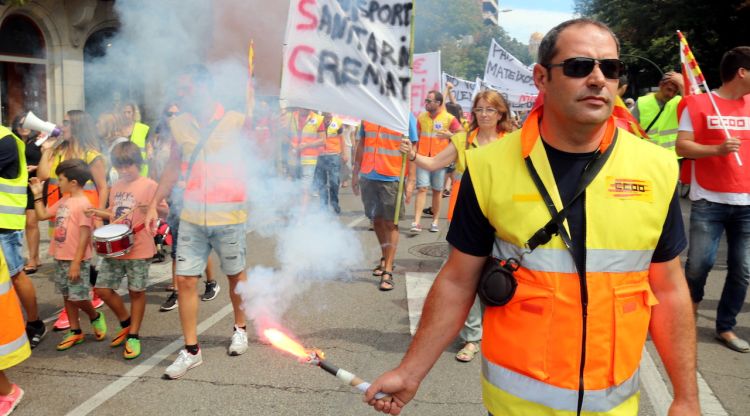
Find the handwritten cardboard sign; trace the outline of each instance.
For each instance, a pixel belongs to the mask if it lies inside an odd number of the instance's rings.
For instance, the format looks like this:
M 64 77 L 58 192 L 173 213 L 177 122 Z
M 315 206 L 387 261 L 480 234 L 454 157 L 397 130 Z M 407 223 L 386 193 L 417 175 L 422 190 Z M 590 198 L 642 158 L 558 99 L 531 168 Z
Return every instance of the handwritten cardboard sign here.
M 488 83 L 504 90 L 513 92 L 515 94 L 538 94 L 538 90 L 534 84 L 533 79 L 532 70 L 504 49 L 493 39 L 489 50 L 488 57 L 483 80 Z
M 411 111 L 415 116 L 424 111 L 424 101 L 427 97 L 428 93 L 433 90 L 442 92 L 441 83 L 441 58 L 440 51 L 432 52 L 418 54 L 414 54 L 413 67 L 413 76 L 411 90 Z
M 381 0 L 291 0 L 290 5 L 282 75 L 281 98 L 286 100 L 289 106 L 300 107 L 346 115 L 367 120 L 404 133 L 408 131 L 411 78 L 409 66 L 413 1 Z

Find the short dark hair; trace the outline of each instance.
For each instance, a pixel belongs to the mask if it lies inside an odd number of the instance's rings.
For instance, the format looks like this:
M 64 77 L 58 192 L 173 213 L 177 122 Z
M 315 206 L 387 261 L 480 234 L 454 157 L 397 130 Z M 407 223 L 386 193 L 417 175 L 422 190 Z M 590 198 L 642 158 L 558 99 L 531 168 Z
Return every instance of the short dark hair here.
M 626 73 L 621 75 L 620 76 L 618 80 L 618 88 L 620 88 L 624 85 L 628 85 L 629 84 L 628 80 L 628 76 Z
M 446 104 L 446 111 L 451 114 L 458 119 L 459 123 L 460 122 L 462 121 L 462 111 L 463 111 L 462 107 L 458 104 L 450 102 L 449 102 L 447 103 Z
M 744 68 L 750 71 L 750 46 L 738 46 L 726 52 L 723 56 L 720 63 L 720 76 L 722 83 L 726 83 L 732 81 L 740 68 Z
M 439 102 L 441 105 L 443 102 L 443 96 L 441 92 L 434 90 L 432 90 L 428 92 L 428 96 L 430 94 L 434 94 L 435 100 Z
M 55 170 L 55 173 L 58 177 L 63 175 L 70 181 L 75 180 L 78 184 L 78 186 L 83 187 L 85 183 L 92 179 L 92 176 L 90 168 L 84 160 L 78 159 L 70 159 L 61 162 Z
M 140 148 L 132 142 L 128 141 L 117 144 L 113 147 L 110 156 L 113 167 L 126 167 L 134 164 L 136 167 L 140 168 L 143 163 L 143 160 Z
M 537 63 L 545 67 L 550 66 L 552 60 L 558 52 L 557 43 L 560 34 L 567 28 L 571 26 L 582 25 L 593 25 L 609 33 L 615 41 L 618 55 L 620 50 L 620 44 L 618 38 L 610 28 L 604 23 L 588 18 L 576 18 L 561 23 L 553 28 L 545 35 L 540 44 L 538 51 Z

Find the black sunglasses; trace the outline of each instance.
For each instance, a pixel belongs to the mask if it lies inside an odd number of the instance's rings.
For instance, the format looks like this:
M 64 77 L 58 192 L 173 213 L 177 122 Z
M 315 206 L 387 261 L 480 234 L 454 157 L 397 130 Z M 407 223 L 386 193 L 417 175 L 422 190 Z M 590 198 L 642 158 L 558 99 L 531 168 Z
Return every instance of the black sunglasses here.
M 167 117 L 173 117 L 179 115 L 179 112 L 169 111 L 168 111 L 165 113 Z
M 618 79 L 625 70 L 625 65 L 620 59 L 604 59 L 598 60 L 593 58 L 583 57 L 574 57 L 565 60 L 561 63 L 557 64 L 549 64 L 545 66 L 549 69 L 555 67 L 562 67 L 563 74 L 569 77 L 576 78 L 582 78 L 588 76 L 594 70 L 594 66 L 598 64 L 601 71 L 605 78 L 612 79 Z

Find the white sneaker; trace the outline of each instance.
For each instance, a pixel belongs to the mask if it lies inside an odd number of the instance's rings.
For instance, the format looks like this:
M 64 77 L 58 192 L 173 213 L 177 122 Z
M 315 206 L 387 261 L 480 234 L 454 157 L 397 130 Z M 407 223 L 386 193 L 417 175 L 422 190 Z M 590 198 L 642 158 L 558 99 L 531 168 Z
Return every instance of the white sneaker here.
M 234 328 L 234 332 L 231 338 L 231 342 L 227 352 L 231 356 L 236 356 L 244 354 L 248 348 L 248 339 L 247 332 L 240 328 L 235 325 Z
M 165 371 L 165 377 L 172 379 L 177 379 L 185 375 L 187 371 L 200 365 L 203 363 L 201 350 L 195 355 L 190 354 L 186 349 L 182 349 L 179 353 L 177 358 Z

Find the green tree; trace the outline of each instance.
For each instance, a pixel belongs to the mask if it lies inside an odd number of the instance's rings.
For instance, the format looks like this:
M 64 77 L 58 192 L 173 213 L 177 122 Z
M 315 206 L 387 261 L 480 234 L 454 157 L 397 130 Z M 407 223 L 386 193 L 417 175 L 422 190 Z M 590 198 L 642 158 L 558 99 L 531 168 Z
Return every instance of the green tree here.
M 718 66 L 723 53 L 735 46 L 750 44 L 750 32 L 747 28 L 747 24 L 750 20 L 750 0 L 728 0 L 716 1 L 694 0 L 654 0 L 647 2 L 636 0 L 575 0 L 576 10 L 581 15 L 594 18 L 608 24 L 620 38 L 623 54 L 640 56 L 652 60 L 664 71 L 673 70 L 679 62 L 679 42 L 675 31 L 680 29 L 686 37 L 710 87 L 719 87 Z M 640 59 L 626 56 L 622 59 L 628 63 L 631 76 L 635 75 L 637 84 L 642 87 L 656 85 L 660 76 L 657 71 L 650 69 L 650 64 Z
M 496 25 L 484 25 L 481 10 L 481 2 L 474 0 L 415 0 L 415 52 L 420 53 L 440 50 L 443 70 L 452 75 L 469 80 L 483 76 L 490 44 L 493 38 L 504 48 L 524 63 L 529 64 L 534 61 L 528 51 L 528 47 L 519 41 L 510 37 L 505 30 Z M 474 42 L 468 43 L 463 39 L 470 35 Z

